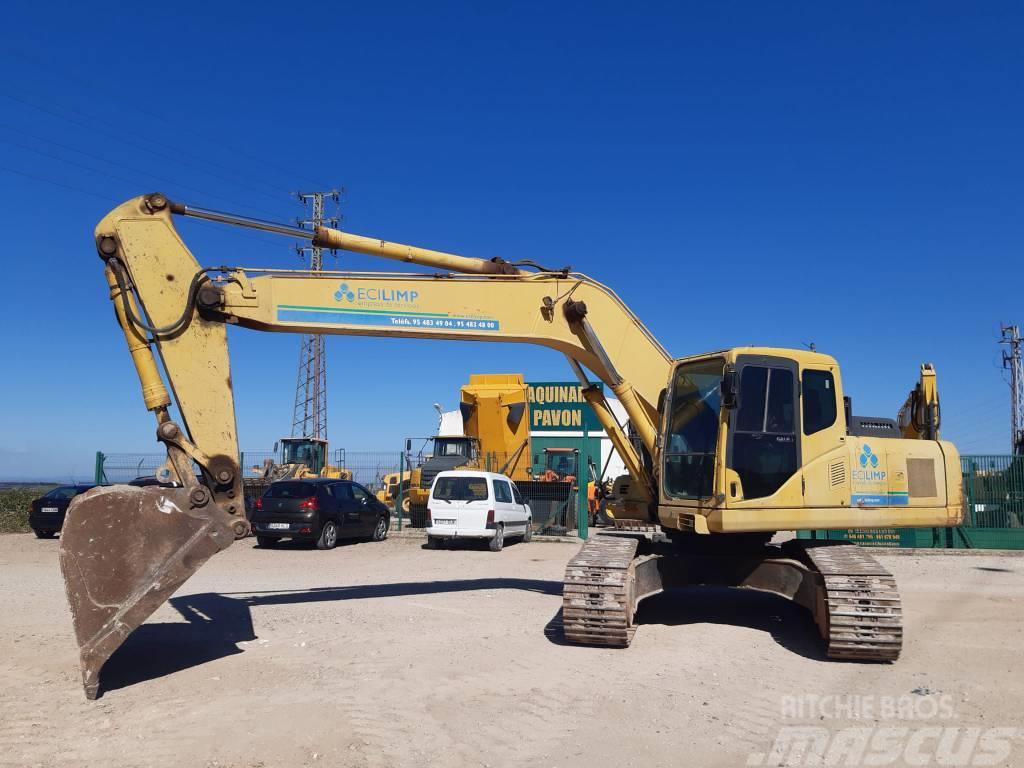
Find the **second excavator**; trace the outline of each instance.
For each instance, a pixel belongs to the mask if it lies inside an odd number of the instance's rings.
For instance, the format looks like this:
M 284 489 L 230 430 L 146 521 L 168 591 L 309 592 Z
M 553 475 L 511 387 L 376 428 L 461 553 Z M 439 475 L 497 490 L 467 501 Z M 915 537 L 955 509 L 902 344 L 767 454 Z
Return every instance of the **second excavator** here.
M 189 206 L 153 194 L 128 200 L 98 223 L 94 236 L 115 312 L 140 380 L 145 407 L 155 414 L 157 439 L 167 447 L 166 469 L 182 483 L 180 488 L 101 487 L 75 498 L 70 508 L 59 549 L 79 650 L 86 695 L 98 695 L 100 667 L 121 642 L 209 558 L 246 534 L 226 327 L 231 325 L 258 331 L 512 342 L 544 346 L 564 354 L 630 475 L 615 482 L 614 516 L 618 530 L 590 538 L 566 567 L 562 614 L 565 637 L 573 642 L 627 647 L 634 634 L 641 599 L 671 587 L 702 583 L 772 591 L 808 608 L 832 658 L 893 661 L 902 644 L 902 610 L 892 574 L 866 552 L 847 542 L 800 540 L 769 544 L 774 531 L 958 525 L 963 514 L 959 459 L 955 446 L 940 440 L 926 401 L 900 429 L 895 420 L 854 416 L 836 359 L 818 352 L 768 347 L 740 347 L 674 359 L 610 288 L 569 269 L 546 269 L 533 262 L 475 259 L 319 228 L 315 232 Z M 297 272 L 199 264 L 177 233 L 175 217 L 193 217 L 308 239 L 321 247 L 348 250 L 433 268 L 429 274 Z M 593 374 L 625 407 L 636 446 L 613 415 Z M 171 418 L 172 401 L 178 408 L 180 423 Z

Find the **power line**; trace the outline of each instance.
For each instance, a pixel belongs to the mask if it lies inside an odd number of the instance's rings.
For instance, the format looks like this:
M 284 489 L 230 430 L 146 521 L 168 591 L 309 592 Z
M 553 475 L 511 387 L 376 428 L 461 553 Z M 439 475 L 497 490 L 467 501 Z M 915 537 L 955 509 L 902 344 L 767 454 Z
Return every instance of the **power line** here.
M 269 193 L 210 170 L 210 167 L 224 167 L 214 162 L 182 150 L 177 150 L 173 153 L 156 150 L 132 138 L 128 138 L 114 130 L 99 128 L 73 116 L 63 115 L 49 107 L 39 105 L 5 91 L 0 91 L 0 95 L 28 107 L 95 132 L 142 151 L 178 164 L 191 166 L 212 177 L 241 189 L 276 200 L 276 196 Z M 101 125 L 110 125 L 76 110 L 75 111 Z M 191 157 L 199 162 L 191 162 L 185 157 Z
M 117 205 L 125 201 L 124 200 L 63 182 L 58 181 L 0 164 L 0 171 L 8 173 L 59 188 L 90 196 L 110 204 Z M 262 236 L 254 232 L 240 229 L 234 233 L 242 237 L 246 237 L 277 247 L 281 241 Z M 196 219 L 192 219 L 189 224 L 197 224 L 221 231 L 225 231 L 221 225 Z
M 117 161 L 65 144 L 45 138 L 8 124 L 0 123 L 0 128 L 12 131 L 33 140 L 81 155 L 101 162 L 160 182 L 182 190 L 190 191 L 202 197 L 216 199 L 234 205 L 238 204 L 236 200 L 202 190 L 161 175 Z M 4 142 L 16 147 L 39 154 L 44 154 L 53 159 L 79 165 L 59 155 L 44 153 L 40 150 L 5 138 L 0 138 Z M 256 206 L 246 205 L 251 209 L 276 218 L 280 213 Z M 134 180 L 129 181 L 122 178 L 111 176 L 112 178 L 134 184 Z M 99 173 L 106 173 L 95 169 Z
M 134 180 L 110 173 L 106 171 L 53 154 L 46 151 L 6 139 L 0 138 L 0 141 L 23 150 L 31 152 L 41 156 L 56 160 L 65 164 L 107 177 L 113 180 L 129 184 L 136 184 Z
M 0 170 L 36 181 L 94 197 L 109 202 L 116 204 L 119 202 L 116 198 L 80 188 L 75 186 L 45 178 L 37 175 L 8 167 L 0 164 Z
M 279 172 L 298 179 L 317 187 L 320 183 L 295 174 L 293 170 L 269 161 L 266 157 L 247 152 L 232 145 L 225 146 L 216 143 L 184 122 L 170 119 L 166 116 L 155 113 L 132 102 L 118 98 L 106 101 L 120 107 L 127 107 L 142 115 L 158 121 L 163 124 L 174 124 L 179 131 L 190 134 L 211 145 L 219 151 L 227 151 L 245 159 L 250 162 L 255 162 L 267 168 L 272 168 Z M 58 73 L 61 80 L 72 80 L 87 86 L 97 92 L 105 90 L 108 95 L 120 96 L 92 81 L 88 80 L 65 68 Z M 17 49 L 8 48 L 7 52 L 17 56 L 39 68 L 48 68 L 53 72 L 52 62 L 38 58 Z M 259 180 L 263 184 L 271 185 Z
M 953 419 L 952 423 L 946 422 L 951 426 L 957 426 L 963 428 L 968 428 L 980 425 L 994 425 L 1000 423 L 1005 423 L 1005 416 L 1001 409 L 994 409 L 990 412 L 983 413 L 973 417 L 961 419 Z

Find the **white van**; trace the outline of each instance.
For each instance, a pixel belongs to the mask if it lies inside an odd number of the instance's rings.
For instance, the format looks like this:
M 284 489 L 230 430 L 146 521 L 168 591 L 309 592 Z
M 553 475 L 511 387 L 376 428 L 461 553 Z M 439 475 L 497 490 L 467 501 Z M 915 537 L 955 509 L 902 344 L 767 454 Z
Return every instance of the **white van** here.
M 506 475 L 476 470 L 449 470 L 440 472 L 433 481 L 428 501 L 427 524 L 428 546 L 436 548 L 448 539 L 465 538 L 489 539 L 490 551 L 501 551 L 506 537 L 521 537 L 523 541 L 530 541 L 532 534 L 532 512 L 513 482 Z

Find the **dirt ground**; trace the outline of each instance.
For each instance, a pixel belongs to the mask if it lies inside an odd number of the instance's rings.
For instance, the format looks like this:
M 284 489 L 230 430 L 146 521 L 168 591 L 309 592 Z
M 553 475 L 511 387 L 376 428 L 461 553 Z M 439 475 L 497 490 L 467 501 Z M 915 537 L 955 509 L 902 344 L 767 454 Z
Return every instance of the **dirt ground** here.
M 242 540 L 206 565 L 122 647 L 104 670 L 105 695 L 96 703 L 85 700 L 79 684 L 71 626 L 57 562 L 57 543 L 14 533 L 0 539 L 0 764 L 24 766 L 629 766 L 724 766 L 808 764 L 800 747 L 781 759 L 772 751 L 781 729 L 800 725 L 836 733 L 854 727 L 933 726 L 948 729 L 1024 728 L 1024 558 L 993 556 L 889 556 L 884 559 L 900 580 L 908 634 L 902 658 L 893 665 L 826 662 L 814 628 L 803 610 L 773 595 L 707 588 L 661 595 L 643 603 L 636 640 L 628 651 L 563 646 L 559 626 L 561 575 L 575 544 L 513 544 L 497 555 L 482 549 L 426 551 L 415 538 L 343 545 L 331 552 L 292 548 L 261 550 Z M 976 744 L 966 764 L 1024 765 L 1024 730 Z M 918 758 L 900 741 L 895 766 Z M 928 763 L 937 764 L 933 742 Z

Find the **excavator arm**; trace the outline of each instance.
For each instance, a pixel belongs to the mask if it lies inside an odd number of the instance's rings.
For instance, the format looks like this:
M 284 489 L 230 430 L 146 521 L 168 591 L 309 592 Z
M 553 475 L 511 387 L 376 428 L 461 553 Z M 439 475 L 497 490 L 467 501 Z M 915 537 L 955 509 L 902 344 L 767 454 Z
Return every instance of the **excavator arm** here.
M 922 363 L 919 380 L 898 412 L 897 423 L 903 438 L 913 439 L 938 440 L 941 423 L 941 414 L 935 369 L 931 363 Z
M 138 374 L 146 408 L 155 414 L 158 440 L 165 444 L 169 458 L 159 474 L 179 486 L 157 488 L 105 487 L 80 496 L 71 506 L 61 541 L 61 562 L 80 651 L 83 682 L 88 697 L 97 696 L 100 668 L 122 641 L 211 556 L 247 533 L 226 330 L 228 324 L 263 331 L 530 343 L 564 353 L 638 486 L 656 500 L 655 482 L 583 368 L 591 370 L 620 400 L 648 452 L 657 454 L 658 403 L 670 375 L 672 358 L 610 288 L 571 270 L 545 270 L 532 263 L 468 258 L 320 228 L 314 232 L 172 203 L 157 193 L 123 203 L 98 224 L 95 234 L 116 316 Z M 387 273 L 316 273 L 200 266 L 174 227 L 174 215 L 189 216 L 310 239 L 324 247 L 343 249 L 443 270 L 429 274 Z

